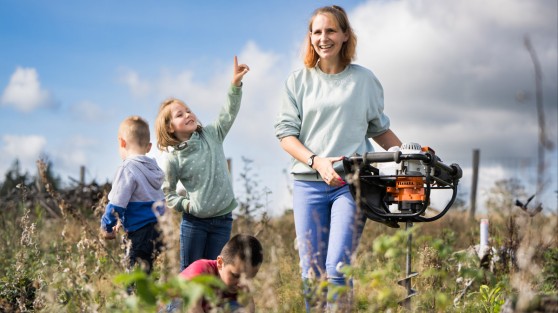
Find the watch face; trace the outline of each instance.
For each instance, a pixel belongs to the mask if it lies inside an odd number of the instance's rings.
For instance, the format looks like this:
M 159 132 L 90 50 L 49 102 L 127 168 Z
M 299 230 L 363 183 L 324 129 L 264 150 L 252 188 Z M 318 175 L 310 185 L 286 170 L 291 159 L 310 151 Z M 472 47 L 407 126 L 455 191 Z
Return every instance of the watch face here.
M 312 155 L 312 156 L 308 158 L 307 162 L 308 166 L 312 167 L 312 166 L 314 162 L 314 157 L 317 155 Z

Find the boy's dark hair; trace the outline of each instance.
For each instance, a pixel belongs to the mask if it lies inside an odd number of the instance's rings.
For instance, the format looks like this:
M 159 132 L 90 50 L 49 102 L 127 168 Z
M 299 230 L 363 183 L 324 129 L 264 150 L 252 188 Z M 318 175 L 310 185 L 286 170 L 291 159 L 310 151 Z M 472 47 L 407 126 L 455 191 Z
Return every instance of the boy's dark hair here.
M 249 235 L 242 234 L 238 234 L 234 236 L 226 243 L 221 252 L 221 256 L 225 264 L 232 264 L 237 257 L 243 262 L 249 261 L 251 266 L 254 267 L 259 266 L 263 261 L 263 249 L 261 244 L 258 239 L 253 236 Z

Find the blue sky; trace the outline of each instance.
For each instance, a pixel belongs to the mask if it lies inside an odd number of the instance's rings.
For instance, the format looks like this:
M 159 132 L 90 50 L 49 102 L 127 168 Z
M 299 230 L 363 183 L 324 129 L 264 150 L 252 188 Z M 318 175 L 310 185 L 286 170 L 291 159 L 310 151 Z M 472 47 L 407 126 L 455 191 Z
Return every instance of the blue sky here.
M 241 193 L 238 175 L 242 167 L 241 156 L 252 159 L 256 180 L 272 192 L 268 209 L 278 213 L 290 203 L 284 171 L 289 165 L 289 158 L 274 139 L 273 125 L 283 81 L 291 71 L 302 66 L 300 48 L 312 10 L 323 5 L 339 4 L 346 9 L 358 37 L 357 63 L 372 69 L 384 86 L 386 111 L 392 121 L 392 129 L 404 140 L 432 146 L 444 161 L 461 165 L 466 172 L 461 184 L 466 197 L 469 184 L 472 149 L 481 149 L 480 196 L 485 196 L 495 180 L 513 176 L 521 178 L 531 193 L 534 182 L 538 132 L 534 96 L 533 64 L 523 44 L 524 35 L 529 35 L 543 69 L 543 90 L 547 130 L 551 141 L 558 144 L 557 1 L 481 0 L 439 1 L 216 1 L 201 2 L 171 1 L 97 1 L 88 3 L 63 0 L 59 1 L 0 1 L 0 173 L 4 173 L 17 157 L 30 173 L 35 174 L 34 161 L 44 153 L 54 162 L 54 170 L 66 180 L 70 176 L 77 178 L 80 164 L 87 167 L 86 180 L 110 181 L 120 161 L 116 147 L 116 133 L 119 122 L 128 115 L 137 114 L 146 118 L 152 127 L 160 101 L 169 96 L 183 98 L 205 124 L 213 119 L 225 98 L 234 55 L 252 68 L 245 78 L 244 96 L 240 114 L 225 142 L 225 152 L 232 159 L 235 189 Z M 548 186 L 545 200 L 550 208 L 556 208 L 556 149 L 548 151 Z M 163 155 L 154 148 L 150 155 L 160 159 Z M 519 102 L 517 95 L 525 95 Z

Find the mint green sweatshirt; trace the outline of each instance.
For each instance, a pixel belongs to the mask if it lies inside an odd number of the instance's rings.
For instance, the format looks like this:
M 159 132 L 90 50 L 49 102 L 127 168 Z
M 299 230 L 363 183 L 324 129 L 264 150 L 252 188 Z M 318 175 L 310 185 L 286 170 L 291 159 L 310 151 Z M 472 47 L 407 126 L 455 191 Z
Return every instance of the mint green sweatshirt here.
M 317 67 L 300 69 L 292 73 L 287 79 L 284 87 L 280 111 L 275 124 L 276 137 L 280 139 L 289 136 L 294 136 L 313 153 L 321 157 L 351 156 L 355 153 L 373 152 L 373 146 L 368 138 L 377 136 L 388 130 L 390 125 L 389 119 L 384 113 L 383 89 L 378 79 L 370 70 L 358 65 L 351 64 L 338 74 L 325 74 Z M 293 158 L 291 172 L 296 180 L 320 180 L 315 170 Z M 342 161 L 334 164 L 337 173 L 343 174 Z
M 179 212 L 185 212 L 189 204 L 188 213 L 200 218 L 216 217 L 229 213 L 238 205 L 234 195 L 231 178 L 224 152 L 223 143 L 225 137 L 229 131 L 239 111 L 242 97 L 242 88 L 231 85 L 228 94 L 228 101 L 221 110 L 217 119 L 212 123 L 203 127 L 200 132 L 194 132 L 189 140 L 179 145 L 169 153 L 163 163 L 162 169 L 165 173 L 165 180 L 163 184 L 163 190 L 166 196 L 167 206 Z M 175 189 L 179 180 L 188 192 L 186 196 L 179 195 Z

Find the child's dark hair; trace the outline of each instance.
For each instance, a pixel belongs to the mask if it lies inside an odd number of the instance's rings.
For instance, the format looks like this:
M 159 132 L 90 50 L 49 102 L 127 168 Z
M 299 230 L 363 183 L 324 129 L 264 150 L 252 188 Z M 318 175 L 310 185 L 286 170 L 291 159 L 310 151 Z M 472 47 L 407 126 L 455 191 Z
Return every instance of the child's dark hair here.
M 232 264 L 237 257 L 243 262 L 249 261 L 251 266 L 254 267 L 259 266 L 263 261 L 263 249 L 261 244 L 258 239 L 253 236 L 249 235 L 241 234 L 237 234 L 230 239 L 223 248 L 221 252 L 221 256 L 225 264 Z

